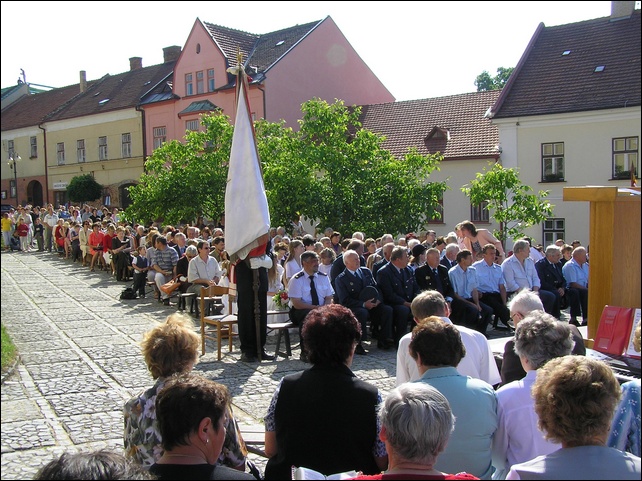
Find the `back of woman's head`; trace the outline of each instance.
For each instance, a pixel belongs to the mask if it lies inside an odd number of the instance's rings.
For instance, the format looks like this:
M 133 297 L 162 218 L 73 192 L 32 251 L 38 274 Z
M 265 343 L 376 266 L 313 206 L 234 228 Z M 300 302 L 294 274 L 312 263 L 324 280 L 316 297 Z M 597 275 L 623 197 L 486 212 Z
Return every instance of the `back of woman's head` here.
M 332 364 L 336 365 L 345 364 L 349 357 L 354 347 L 361 337 L 361 327 L 351 310 L 339 304 L 331 304 L 312 310 L 307 316 L 302 331 L 302 337 L 308 352 L 309 359 L 312 364 Z
M 184 373 L 172 376 L 159 391 L 156 400 L 156 415 L 162 440 L 162 445 L 165 450 L 170 450 L 179 445 L 189 445 L 189 435 L 198 430 L 200 422 L 205 418 L 210 418 L 213 428 L 217 431 L 220 419 L 226 415 L 231 400 L 228 389 L 223 385 L 208 379 L 199 374 L 193 373 Z
M 64 453 L 59 457 L 54 459 L 40 469 L 36 475 L 35 480 L 115 480 L 126 479 L 137 480 L 154 479 L 142 466 L 131 462 L 122 455 L 108 450 L 103 449 L 92 452 Z
M 573 341 L 569 324 L 560 322 L 551 315 L 541 311 L 534 311 L 520 321 L 516 329 L 514 349 L 517 355 L 528 360 L 530 367 L 537 369 L 553 358 L 561 357 L 570 354 L 573 346 Z
M 445 448 L 451 433 L 454 428 L 454 417 L 447 399 L 435 388 L 425 383 L 406 383 L 391 391 L 380 408 L 379 417 L 382 425 L 385 429 L 386 440 L 390 445 L 398 457 L 406 461 L 423 464 L 434 464 L 437 457 Z
M 176 313 L 167 317 L 166 321 L 162 323 L 145 333 L 142 343 L 142 349 L 146 364 L 153 378 L 166 377 L 176 373 L 189 371 L 197 361 L 200 338 L 194 331 L 191 318 L 183 314 Z
M 610 367 L 603 362 L 583 356 L 569 355 L 548 361 L 539 371 L 532 389 L 535 411 L 539 419 L 538 425 L 547 439 L 571 447 L 595 444 L 602 444 L 609 431 L 613 415 L 621 396 L 621 388 Z

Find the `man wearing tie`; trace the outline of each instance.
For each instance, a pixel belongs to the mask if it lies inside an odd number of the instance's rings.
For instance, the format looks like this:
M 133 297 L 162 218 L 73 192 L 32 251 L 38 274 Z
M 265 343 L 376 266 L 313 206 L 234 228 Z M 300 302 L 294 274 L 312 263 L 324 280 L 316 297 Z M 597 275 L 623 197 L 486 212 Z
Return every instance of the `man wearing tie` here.
M 448 244 L 444 250 L 445 254 L 441 259 L 440 263 L 448 269 L 448 270 L 458 264 L 456 259 L 459 252 L 460 248 L 458 244 L 450 243 L 452 244 Z
M 561 248 L 554 244 L 548 246 L 545 251 L 545 258 L 538 260 L 534 265 L 541 283 L 540 290 L 548 291 L 555 295 L 555 301 L 551 314 L 559 320 L 561 315 L 561 310 L 563 305 L 571 306 L 579 303 L 574 291 L 567 290 L 565 287 L 566 283 L 562 272 L 561 255 Z
M 342 255 L 345 268 L 342 273 L 338 275 L 335 281 L 336 296 L 339 303 L 350 308 L 361 325 L 362 331 L 362 340 L 367 340 L 367 324 L 369 320 L 379 328 L 377 347 L 383 349 L 388 349 L 394 346 L 392 331 L 392 324 L 393 312 L 392 307 L 381 303 L 381 295 L 377 288 L 377 285 L 369 269 L 360 265 L 359 253 L 353 250 L 348 250 Z M 360 341 L 355 350 L 356 354 L 367 354 Z M 368 293 L 367 298 L 363 298 L 364 292 L 372 291 L 372 298 Z
M 406 247 L 402 246 L 397 246 L 393 248 L 390 258 L 390 262 L 381 268 L 377 273 L 377 282 L 383 295 L 383 302 L 393 308 L 393 315 L 394 339 L 397 346 L 399 341 L 408 330 L 410 323 L 414 322 L 411 310 L 411 304 L 413 299 L 419 292 L 419 287 L 414 276 L 407 267 L 408 263 L 408 251 Z
M 318 272 L 319 262 L 318 255 L 313 251 L 306 251 L 301 254 L 301 260 L 302 270 L 293 276 L 288 283 L 288 297 L 290 298 L 291 308 L 289 312 L 290 318 L 294 324 L 298 326 L 300 335 L 306 315 L 312 310 L 324 305 L 333 303 L 334 291 L 326 274 Z M 307 363 L 307 354 L 304 349 L 304 344 L 301 337 L 301 360 Z

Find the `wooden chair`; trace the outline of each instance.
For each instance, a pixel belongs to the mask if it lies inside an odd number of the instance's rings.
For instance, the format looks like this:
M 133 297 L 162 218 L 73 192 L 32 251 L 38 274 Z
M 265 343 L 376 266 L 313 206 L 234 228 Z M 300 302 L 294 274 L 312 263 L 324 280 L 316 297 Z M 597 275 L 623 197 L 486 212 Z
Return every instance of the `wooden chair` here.
M 267 332 L 277 331 L 277 338 L 275 350 L 275 357 L 281 356 L 288 359 L 292 354 L 290 337 L 289 332 L 290 329 L 299 329 L 296 325 L 290 321 L 284 322 L 272 323 L 268 322 L 267 327 Z M 281 310 L 275 310 L 273 311 L 267 311 L 268 317 L 272 315 L 279 315 L 285 312 Z M 284 351 L 281 350 L 281 344 L 284 340 Z
M 201 289 L 200 302 L 200 316 L 202 347 L 202 355 L 205 355 L 205 345 L 206 339 L 214 340 L 217 344 L 217 350 L 218 360 L 221 360 L 221 350 L 223 337 L 227 335 L 228 341 L 229 353 L 233 351 L 233 337 L 238 334 L 233 333 L 233 326 L 238 324 L 238 320 L 237 316 L 232 314 L 232 297 L 229 293 L 229 288 L 227 287 L 213 285 L 209 287 Z M 208 311 L 208 303 L 213 303 L 215 299 L 219 299 L 224 295 L 229 295 L 228 312 L 216 315 L 207 315 Z

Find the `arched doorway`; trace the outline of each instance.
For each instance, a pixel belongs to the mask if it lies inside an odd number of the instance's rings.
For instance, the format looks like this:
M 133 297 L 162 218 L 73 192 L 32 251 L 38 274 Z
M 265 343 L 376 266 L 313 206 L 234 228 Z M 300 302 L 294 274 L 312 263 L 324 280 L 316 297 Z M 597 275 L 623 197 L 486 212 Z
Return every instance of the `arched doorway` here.
M 43 188 L 41 183 L 36 180 L 32 180 L 27 187 L 27 202 L 33 206 L 39 206 L 43 207 L 44 205 Z

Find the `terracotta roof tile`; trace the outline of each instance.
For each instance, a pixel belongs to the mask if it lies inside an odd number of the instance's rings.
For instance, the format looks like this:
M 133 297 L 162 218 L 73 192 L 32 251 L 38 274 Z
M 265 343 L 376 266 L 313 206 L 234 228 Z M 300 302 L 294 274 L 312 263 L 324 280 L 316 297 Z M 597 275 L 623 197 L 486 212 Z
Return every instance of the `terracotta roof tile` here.
M 496 118 L 501 118 L 618 108 L 641 105 L 641 20 L 640 10 L 635 10 L 630 18 L 613 21 L 606 17 L 559 26 L 545 27 L 538 31 L 531 42 L 533 46 L 523 54 L 521 69 L 514 72 L 515 78 L 505 87 L 505 93 L 494 108 Z M 604 66 L 604 72 L 594 72 L 597 66 Z
M 488 109 L 498 98 L 500 91 L 469 93 L 443 97 L 362 106 L 361 122 L 363 127 L 376 133 L 387 136 L 383 146 L 396 157 L 401 158 L 409 147 L 416 147 L 419 153 L 424 155 L 441 152 L 445 161 L 466 158 L 495 158 L 498 154 L 496 147 L 499 141 L 498 130 L 484 115 Z

